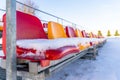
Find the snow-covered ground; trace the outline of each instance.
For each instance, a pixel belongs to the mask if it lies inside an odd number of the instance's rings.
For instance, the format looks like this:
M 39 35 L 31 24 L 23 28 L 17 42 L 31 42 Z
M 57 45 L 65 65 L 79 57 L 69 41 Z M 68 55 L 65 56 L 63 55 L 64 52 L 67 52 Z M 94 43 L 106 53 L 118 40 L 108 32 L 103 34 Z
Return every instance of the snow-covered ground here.
M 106 44 L 99 50 L 99 56 L 97 56 L 97 60 L 80 60 L 80 59 L 66 66 L 62 69 L 61 69 L 58 71 L 54 73 L 49 77 L 45 80 L 120 80 L 120 68 L 119 70 L 120 66 L 120 38 L 114 38 L 112 39 L 108 39 Z M 0 51 L 0 55 L 2 55 L 2 51 Z
M 108 39 L 106 44 L 99 50 L 99 55 L 95 61 L 93 60 L 78 60 L 69 65 L 68 65 L 64 68 L 60 70 L 59 71 L 54 73 L 48 78 L 45 80 L 120 80 L 120 38 L 114 38 L 112 39 Z

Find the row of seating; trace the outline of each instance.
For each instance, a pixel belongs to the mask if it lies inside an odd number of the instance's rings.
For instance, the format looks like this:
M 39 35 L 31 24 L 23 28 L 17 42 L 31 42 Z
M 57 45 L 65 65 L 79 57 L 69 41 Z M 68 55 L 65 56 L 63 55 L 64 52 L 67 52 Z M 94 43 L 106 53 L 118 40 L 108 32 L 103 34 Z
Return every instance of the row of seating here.
M 17 29 L 16 33 L 17 41 L 17 46 L 16 44 L 17 52 L 16 50 L 17 56 L 18 58 L 27 60 L 40 62 L 41 66 L 43 66 L 44 67 L 49 65 L 50 64 L 50 60 L 57 60 L 62 58 L 67 55 L 72 54 L 78 53 L 83 50 L 91 46 L 96 45 L 100 43 L 105 40 L 103 38 L 97 39 L 99 38 L 93 38 L 93 35 L 92 38 L 79 38 L 82 37 L 86 37 L 86 35 L 85 31 L 82 31 L 82 32 L 78 29 L 74 30 L 72 27 L 66 26 L 64 30 L 64 28 L 61 24 L 54 22 L 51 21 L 46 24 L 42 25 L 41 21 L 36 17 L 28 14 L 18 11 L 16 12 L 17 16 L 17 20 L 16 25 Z M 2 42 L 3 40 L 2 46 L 4 53 L 5 57 L 6 55 L 6 15 L 7 14 L 3 15 L 3 22 L 4 22 L 3 33 Z M 46 33 L 43 26 L 47 26 L 44 28 L 47 28 L 47 35 Z
M 65 26 L 65 29 L 64 29 L 66 33 L 67 37 L 77 37 L 90 38 L 103 38 L 103 36 L 99 36 L 92 33 L 93 32 L 88 33 L 84 30 L 82 30 L 82 31 L 77 28 L 74 29 L 73 27 L 69 26 Z M 43 27 L 46 33 L 48 34 L 48 29 L 47 31 L 48 27 L 48 23 L 43 23 Z

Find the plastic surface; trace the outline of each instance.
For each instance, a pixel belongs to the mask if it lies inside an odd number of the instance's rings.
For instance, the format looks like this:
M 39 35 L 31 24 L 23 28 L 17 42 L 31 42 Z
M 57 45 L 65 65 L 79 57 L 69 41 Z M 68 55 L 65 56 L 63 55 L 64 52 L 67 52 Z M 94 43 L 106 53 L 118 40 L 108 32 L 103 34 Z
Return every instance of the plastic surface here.
M 47 39 L 47 37 L 43 29 L 43 27 L 39 19 L 34 16 L 27 14 L 17 11 L 17 40 L 24 39 Z M 78 47 L 74 46 L 72 46 L 66 45 L 68 46 L 64 46 L 56 49 L 50 49 L 45 52 L 45 56 L 38 55 L 26 55 L 30 53 L 29 52 L 35 53 L 36 54 L 36 50 L 34 49 L 30 49 L 22 48 L 18 46 L 16 46 L 17 50 L 16 53 L 17 51 L 17 56 L 19 59 L 23 59 L 28 60 L 35 62 L 35 61 L 40 62 L 42 67 L 48 66 L 50 62 L 48 61 L 51 60 L 55 60 L 60 59 L 65 56 L 69 54 L 75 53 L 80 51 Z M 48 31 L 49 37 L 50 39 L 61 38 L 65 38 L 67 37 L 65 33 L 64 29 L 62 25 L 54 22 L 49 22 L 48 25 Z M 5 56 L 6 54 L 6 15 L 4 15 L 3 19 L 4 23 L 3 36 L 3 49 Z
M 79 29 L 75 29 L 76 35 L 78 37 L 83 37 L 81 31 Z
M 16 30 L 17 29 L 16 33 L 18 34 L 16 36 L 18 41 L 18 39 L 38 39 L 42 38 L 43 39 L 47 39 L 47 37 L 43 29 L 41 22 L 37 17 L 24 13 L 18 11 L 16 12 L 17 18 L 16 28 L 17 26 Z M 3 42 L 2 45 L 3 43 L 2 47 L 5 55 L 6 55 L 6 15 L 4 15 L 3 18 L 4 25 L 3 30 Z
M 36 53 L 36 50 L 33 49 L 21 48 L 17 46 L 17 55 L 19 56 L 20 55 L 30 53 L 28 52 Z
M 87 36 L 85 30 L 82 30 L 81 32 L 83 37 L 86 38 Z
M 78 47 L 74 46 L 63 46 L 65 47 L 61 47 L 57 49 L 51 49 L 46 51 L 45 53 L 46 59 L 51 60 L 55 60 L 60 59 L 65 56 L 69 54 L 76 53 L 78 53 L 80 51 Z
M 71 27 L 66 26 L 65 31 L 66 29 L 66 33 L 68 37 L 77 37 L 75 32 L 73 28 Z
M 63 27 L 61 24 L 54 22 L 48 22 L 48 37 L 49 39 L 62 38 L 66 38 L 67 37 Z

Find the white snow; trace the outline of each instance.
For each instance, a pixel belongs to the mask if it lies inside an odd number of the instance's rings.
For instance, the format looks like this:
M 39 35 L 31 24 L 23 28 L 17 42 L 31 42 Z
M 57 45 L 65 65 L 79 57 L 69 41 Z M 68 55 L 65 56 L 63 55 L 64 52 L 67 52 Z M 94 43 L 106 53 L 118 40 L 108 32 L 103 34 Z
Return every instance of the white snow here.
M 4 56 L 3 52 L 4 51 L 0 50 L 0 56 Z M 1 57 L 0 59 L 0 66 L 1 64 Z
M 78 46 L 78 44 L 83 43 L 81 44 L 86 44 L 86 42 L 90 42 L 91 40 L 91 42 L 103 40 L 104 39 L 100 39 L 92 38 L 93 39 L 89 38 L 60 38 L 58 39 L 50 39 L 52 40 L 44 39 L 36 39 L 22 40 L 17 40 L 17 44 L 18 46 L 23 48 L 34 49 L 40 51 L 44 51 L 48 49 L 54 49 L 59 48 L 64 46 L 73 45 Z
M 99 56 L 97 56 L 97 60 L 82 60 L 80 59 L 74 62 L 69 65 L 68 65 L 62 69 L 57 72 L 53 73 L 51 76 L 46 79 L 47 80 L 120 80 L 120 38 L 111 38 L 113 39 L 108 39 L 106 44 L 101 48 L 99 50 Z
M 108 39 L 107 43 L 104 46 L 104 47 L 99 50 L 99 55 L 95 61 L 91 60 L 78 60 L 69 65 L 68 65 L 58 72 L 57 72 L 53 74 L 48 78 L 45 80 L 120 80 L 120 76 L 119 78 L 120 72 L 120 68 L 119 70 L 120 64 L 120 59 L 119 55 L 120 55 L 119 51 L 120 45 L 119 46 L 120 42 L 120 38 L 115 38 L 117 39 Z M 40 43 L 38 39 L 38 41 L 34 41 L 37 43 L 31 44 L 28 43 L 33 43 L 33 41 L 28 42 L 26 39 L 26 41 L 24 40 L 22 41 L 21 39 L 20 44 L 18 40 L 17 44 L 23 47 L 26 47 L 26 45 L 34 46 L 34 47 L 38 48 L 38 49 L 42 47 L 42 49 L 47 48 L 43 45 L 47 45 L 51 48 L 53 47 L 51 46 L 56 46 L 56 49 L 59 45 L 59 48 L 62 44 L 62 46 L 68 44 L 69 41 L 69 44 L 75 44 L 79 42 L 83 42 L 81 43 L 88 41 L 96 41 L 96 40 L 98 41 L 98 39 L 89 39 L 85 38 L 87 39 L 76 40 L 76 38 L 72 38 L 71 40 L 70 38 L 66 40 L 61 39 L 49 40 L 41 40 Z M 3 55 L 3 53 L 1 50 L 0 55 Z M 104 39 L 99 39 L 99 40 L 103 40 Z M 60 41 L 63 40 L 63 42 Z M 1 62 L 0 64 L 1 66 Z

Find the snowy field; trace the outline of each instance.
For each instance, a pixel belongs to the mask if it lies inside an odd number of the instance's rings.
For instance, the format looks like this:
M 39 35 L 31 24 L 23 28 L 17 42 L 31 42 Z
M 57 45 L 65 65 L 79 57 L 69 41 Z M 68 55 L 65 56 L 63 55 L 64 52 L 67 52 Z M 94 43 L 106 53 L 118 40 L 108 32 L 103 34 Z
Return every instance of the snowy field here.
M 78 61 L 71 63 L 73 64 L 68 65 L 63 69 L 59 70 L 59 71 L 54 73 L 48 78 L 45 80 L 120 80 L 120 38 L 115 38 L 111 39 L 108 39 L 106 44 L 99 50 L 99 56 L 97 56 L 97 60 L 93 61 L 95 60 L 76 60 Z
M 119 70 L 120 66 L 120 38 L 117 38 L 113 39 L 108 39 L 106 44 L 100 49 L 99 50 L 99 56 L 97 56 L 97 60 L 80 60 L 80 59 L 74 62 L 73 63 L 66 66 L 62 69 L 61 69 L 58 71 L 54 73 L 49 77 L 45 80 L 120 80 L 120 68 Z M 0 55 L 2 55 L 2 51 L 0 51 Z

